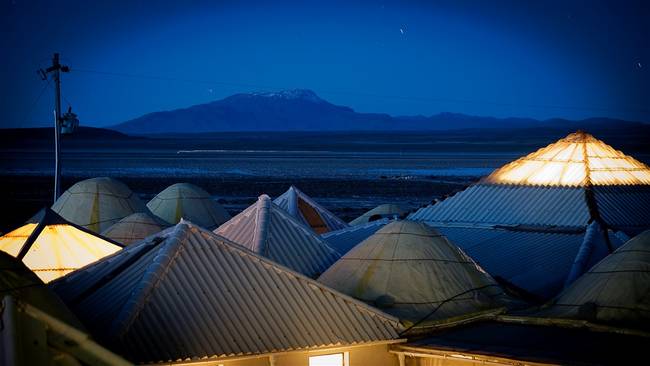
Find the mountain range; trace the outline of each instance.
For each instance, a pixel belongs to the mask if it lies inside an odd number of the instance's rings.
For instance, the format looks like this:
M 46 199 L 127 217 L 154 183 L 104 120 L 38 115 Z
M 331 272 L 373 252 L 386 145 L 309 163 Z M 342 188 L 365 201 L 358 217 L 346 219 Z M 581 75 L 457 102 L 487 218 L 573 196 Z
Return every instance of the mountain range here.
M 335 105 L 321 98 L 311 90 L 303 89 L 273 92 L 240 93 L 212 102 L 174 110 L 149 113 L 131 120 L 109 127 L 114 130 L 131 135 L 249 131 L 397 131 L 438 130 L 526 128 L 558 128 L 570 130 L 583 129 L 648 126 L 642 123 L 605 118 L 593 118 L 577 121 L 558 119 L 539 120 L 526 118 L 500 118 L 472 116 L 455 113 L 442 113 L 430 116 L 393 116 L 381 113 L 358 113 L 350 107 Z

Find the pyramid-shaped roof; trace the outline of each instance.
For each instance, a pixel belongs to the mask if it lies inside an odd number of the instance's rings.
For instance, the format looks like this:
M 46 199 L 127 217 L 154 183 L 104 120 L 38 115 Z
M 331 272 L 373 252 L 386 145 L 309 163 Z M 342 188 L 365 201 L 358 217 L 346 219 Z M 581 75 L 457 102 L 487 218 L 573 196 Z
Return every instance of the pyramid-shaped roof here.
M 363 224 L 368 222 L 372 219 L 381 218 L 395 218 L 395 216 L 399 217 L 407 212 L 407 210 L 400 206 L 396 204 L 382 204 L 366 212 L 349 223 L 351 225 L 356 225 Z
M 310 277 L 316 276 L 324 271 L 339 258 L 339 254 L 309 228 L 271 201 L 268 195 L 261 195 L 255 203 L 213 232 L 245 247 L 250 250 Z
M 339 230 L 348 226 L 346 223 L 294 186 L 292 185 L 285 193 L 275 199 L 273 202 L 282 208 L 309 227 L 318 234 L 322 234 L 331 231 Z
M 183 218 L 211 230 L 215 228 L 230 219 L 228 212 L 203 189 L 195 185 L 188 183 L 176 183 L 166 188 L 148 202 L 147 206 L 151 211 L 155 215 L 171 225 L 178 223 L 182 217 Z
M 71 222 L 99 233 L 121 219 L 135 212 L 143 212 L 147 209 L 135 193 L 130 190 L 125 184 L 115 179 L 106 177 L 100 177 L 85 180 L 78 182 L 65 191 L 53 205 L 52 209 L 65 219 Z
M 44 282 L 48 282 L 122 249 L 121 244 L 100 236 L 85 228 L 71 223 L 62 218 L 51 210 L 47 208 L 40 213 L 38 223 L 28 223 L 0 237 L 0 249 L 21 260 Z
M 409 216 L 410 220 L 427 222 L 431 225 L 494 225 L 585 228 L 591 221 L 596 220 L 605 227 L 625 233 L 632 236 L 650 228 L 650 182 L 646 177 L 649 171 L 647 166 L 612 148 L 588 134 L 577 132 L 547 147 L 498 169 L 485 179 L 442 201 L 420 209 Z
M 240 356 L 387 341 L 397 338 L 400 326 L 396 319 L 322 285 L 306 277 L 186 221 L 182 221 L 178 225 L 83 269 L 52 284 L 52 288 L 77 311 L 81 319 L 109 344 L 134 362 L 157 362 L 190 361 L 232 356 Z
M 570 286 L 561 293 L 550 307 L 542 311 L 543 315 L 549 316 L 573 318 L 648 329 L 650 325 L 650 231 L 646 231 L 632 239 L 605 258 L 580 277 Z
M 103 236 L 111 239 L 125 245 L 128 245 L 141 240 L 164 229 L 168 225 L 159 219 L 146 212 L 134 213 L 122 219 L 105 230 L 100 234 Z
M 400 318 L 413 321 L 442 319 L 471 313 L 503 305 L 504 293 L 492 278 L 461 250 L 435 230 L 421 223 L 400 221 L 390 223 L 351 250 L 325 272 L 318 280 L 324 284 L 363 301 L 375 305 Z
M 585 132 L 577 131 L 558 141 L 504 166 L 496 170 L 486 178 L 485 182 L 501 184 L 556 186 L 615 185 L 650 185 L 650 167 L 643 163 L 613 148 L 602 141 Z

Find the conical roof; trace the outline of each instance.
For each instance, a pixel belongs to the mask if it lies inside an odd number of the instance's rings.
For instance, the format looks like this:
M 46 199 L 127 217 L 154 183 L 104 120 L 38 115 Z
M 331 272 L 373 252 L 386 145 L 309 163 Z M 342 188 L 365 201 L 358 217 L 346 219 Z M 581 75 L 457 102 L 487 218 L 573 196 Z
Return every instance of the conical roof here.
M 541 313 L 547 316 L 566 317 L 599 322 L 611 323 L 647 329 L 650 325 L 650 230 L 633 238 L 601 261 L 580 277 L 570 286 L 561 293 L 550 307 Z
M 498 169 L 484 180 L 489 183 L 552 186 L 620 185 L 650 185 L 650 167 L 599 140 L 587 133 L 579 131 L 504 166 Z
M 291 215 L 299 220 L 309 227 L 318 234 L 322 234 L 331 231 L 339 230 L 348 226 L 347 224 L 296 187 L 292 185 L 285 193 L 275 199 L 273 202 L 285 210 Z
M 392 218 L 395 216 L 399 217 L 407 212 L 407 210 L 396 204 L 382 204 L 366 212 L 349 223 L 351 225 L 356 225 L 363 224 L 368 222 L 372 219 L 385 218 L 385 217 Z
M 100 234 L 103 236 L 111 239 L 124 245 L 128 245 L 141 240 L 164 229 L 168 225 L 161 220 L 148 213 L 134 213 L 122 219 L 105 230 Z
M 319 277 L 319 282 L 366 302 L 380 307 L 385 311 L 400 318 L 413 321 L 441 319 L 461 315 L 499 306 L 503 293 L 495 281 L 461 250 L 432 228 L 420 223 L 402 221 L 390 223 L 351 250 Z
M 125 184 L 115 179 L 103 177 L 84 180 L 78 182 L 65 191 L 53 205 L 52 209 L 68 221 L 87 228 L 98 233 L 104 230 L 121 219 L 133 213 L 146 211 L 145 207 L 136 194 L 131 191 Z
M 83 227 L 68 222 L 46 207 L 41 215 L 39 223 L 28 223 L 0 237 L 0 249 L 21 260 L 45 283 L 71 272 L 121 249 L 121 245 L 109 239 L 102 237 Z
M 95 334 L 133 361 L 140 363 L 190 361 L 314 349 L 323 347 L 386 342 L 397 338 L 401 327 L 396 319 L 261 256 L 189 222 L 182 221 L 178 225 L 131 246 L 116 254 L 53 283 L 52 287 L 78 313 L 80 318 L 94 330 Z
M 268 195 L 260 195 L 258 201 L 217 229 L 214 232 L 257 253 L 310 277 L 315 277 L 324 271 L 341 256 L 333 249 L 319 236 L 307 227 L 271 201 Z
M 182 217 L 210 230 L 215 228 L 230 219 L 228 212 L 203 189 L 195 185 L 188 183 L 176 183 L 166 188 L 146 204 L 150 211 L 155 215 L 171 225 L 178 223 Z

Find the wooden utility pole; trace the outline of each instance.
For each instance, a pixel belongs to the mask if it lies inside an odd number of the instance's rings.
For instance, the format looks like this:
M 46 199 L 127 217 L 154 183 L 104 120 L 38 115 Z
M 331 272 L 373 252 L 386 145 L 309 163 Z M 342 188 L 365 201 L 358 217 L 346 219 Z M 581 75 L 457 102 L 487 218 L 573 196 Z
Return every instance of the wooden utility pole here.
M 60 72 L 69 72 L 69 67 L 60 64 L 59 59 L 59 53 L 54 53 L 52 60 L 52 66 L 48 67 L 45 71 L 40 70 L 41 77 L 45 80 L 47 79 L 47 74 L 52 73 L 55 86 L 55 109 L 54 113 L 55 117 L 55 162 L 54 197 L 54 202 L 59 198 L 61 191 L 61 175 L 60 152 L 60 140 L 62 120 L 61 105 Z

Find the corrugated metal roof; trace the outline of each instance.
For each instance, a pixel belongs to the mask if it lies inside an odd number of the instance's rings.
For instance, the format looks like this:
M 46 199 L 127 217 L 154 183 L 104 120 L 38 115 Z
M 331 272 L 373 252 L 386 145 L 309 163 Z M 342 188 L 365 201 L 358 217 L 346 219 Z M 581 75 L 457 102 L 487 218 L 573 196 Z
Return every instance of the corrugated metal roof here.
M 261 195 L 257 202 L 218 228 L 214 232 L 255 252 L 306 275 L 313 278 L 323 272 L 341 256 L 328 245 L 326 241 L 270 200 L 267 195 Z
M 458 227 L 439 225 L 433 225 L 437 229 L 462 249 L 489 273 L 494 276 L 499 276 L 519 287 L 544 298 L 549 298 L 557 294 L 561 290 L 570 271 L 579 249 L 583 242 L 584 231 L 568 232 L 532 230 L 518 230 L 483 227 Z M 611 244 L 616 248 L 623 243 L 614 235 L 610 235 Z
M 94 330 L 96 336 L 104 338 L 127 357 L 136 362 L 150 362 L 192 360 L 239 355 L 249 355 L 343 345 L 360 344 L 397 338 L 401 327 L 396 319 L 258 255 L 224 238 L 202 229 L 188 222 L 183 221 L 175 227 L 162 233 L 162 240 L 151 237 L 124 250 L 106 260 L 85 268 L 58 281 L 52 286 L 78 313 L 82 320 Z M 71 296 L 80 285 L 91 290 L 81 297 Z M 147 244 L 153 247 L 148 251 L 143 249 Z
M 604 221 L 611 227 L 617 230 L 621 230 L 632 236 L 636 235 L 645 230 L 650 229 L 650 186 L 597 186 L 593 187 L 595 199 L 597 203 L 599 212 Z
M 431 225 L 450 223 L 520 225 L 559 226 L 566 227 L 570 226 L 585 227 L 590 218 L 583 188 L 503 185 L 497 184 L 476 184 L 439 203 L 423 208 L 412 214 L 408 218 L 414 221 L 425 221 Z
M 312 227 L 317 233 L 321 234 L 325 232 L 338 230 L 349 226 L 348 224 L 316 202 L 310 197 L 292 185 L 285 193 L 275 199 L 273 202 L 282 208 L 309 227 Z M 311 207 L 317 214 L 325 225 L 325 228 L 319 228 L 312 222 L 310 225 L 310 220 L 302 211 L 300 205 L 302 202 Z
M 335 231 L 329 232 L 321 235 L 321 237 L 329 243 L 331 247 L 338 251 L 342 256 L 355 246 L 370 236 L 390 222 L 391 221 L 387 218 L 382 219 L 363 224 L 353 226 Z

